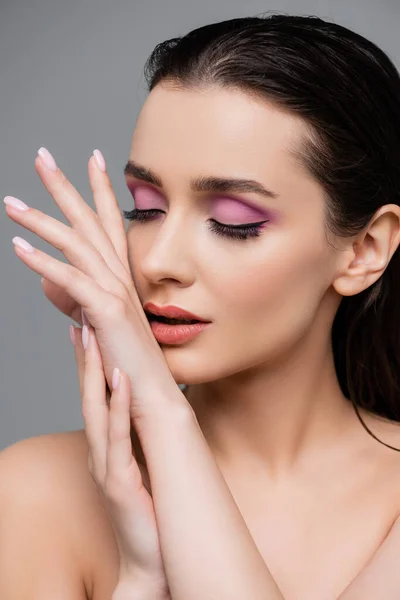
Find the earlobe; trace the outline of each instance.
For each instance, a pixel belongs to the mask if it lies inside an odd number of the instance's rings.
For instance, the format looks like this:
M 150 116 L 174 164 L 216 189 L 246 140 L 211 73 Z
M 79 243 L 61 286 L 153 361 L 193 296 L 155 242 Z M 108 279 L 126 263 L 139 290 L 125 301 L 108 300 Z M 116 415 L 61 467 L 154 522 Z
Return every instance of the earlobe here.
M 332 284 L 336 292 L 342 296 L 352 296 L 358 294 L 371 285 L 379 278 L 379 275 L 372 281 L 364 267 L 360 269 L 357 269 L 357 273 L 349 270 L 347 274 L 344 274 L 335 280 Z

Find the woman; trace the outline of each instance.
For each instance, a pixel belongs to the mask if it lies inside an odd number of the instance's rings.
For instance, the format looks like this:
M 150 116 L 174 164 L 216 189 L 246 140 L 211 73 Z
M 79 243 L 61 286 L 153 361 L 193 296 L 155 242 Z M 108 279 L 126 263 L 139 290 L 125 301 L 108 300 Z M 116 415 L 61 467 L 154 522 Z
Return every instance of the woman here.
M 136 124 L 125 174 L 136 207 L 123 213 L 131 221 L 125 238 L 101 153 L 89 161 L 89 174 L 98 216 L 94 215 L 43 148 L 35 164 L 42 181 L 72 225 L 72 229 L 28 207 L 6 208 L 9 217 L 63 251 L 72 268 L 38 251 L 15 250 L 28 267 L 44 276 L 44 294 L 62 311 L 84 326 L 71 332 L 79 369 L 85 429 L 51 443 L 59 450 L 52 473 L 68 460 L 69 511 L 64 506 L 64 521 L 51 531 L 73 549 L 56 577 L 76 582 L 75 599 L 84 581 L 87 597 L 200 599 L 371 600 L 394 600 L 400 593 L 397 557 L 400 549 L 399 404 L 398 284 L 400 268 L 400 76 L 387 55 L 365 38 L 341 26 L 311 17 L 273 15 L 263 18 L 242 18 L 209 25 L 158 45 L 144 68 L 150 90 Z M 3 452 L 1 476 L 12 490 L 12 474 L 28 454 L 38 463 L 49 437 L 43 436 L 28 445 L 21 442 Z M 164 326 L 159 323 L 165 305 L 176 305 L 207 325 Z M 28 579 L 32 597 L 33 579 L 51 577 L 44 563 Z M 2 599 L 12 589 L 9 558 Z M 11 492 L 3 494 L 2 515 L 11 510 Z M 52 492 L 52 516 L 64 494 Z M 4 556 L 16 534 L 10 526 Z M 88 452 L 91 478 L 82 465 Z M 9 522 L 21 523 L 21 507 Z M 52 529 L 43 518 L 40 531 Z M 187 385 L 184 396 L 175 383 Z

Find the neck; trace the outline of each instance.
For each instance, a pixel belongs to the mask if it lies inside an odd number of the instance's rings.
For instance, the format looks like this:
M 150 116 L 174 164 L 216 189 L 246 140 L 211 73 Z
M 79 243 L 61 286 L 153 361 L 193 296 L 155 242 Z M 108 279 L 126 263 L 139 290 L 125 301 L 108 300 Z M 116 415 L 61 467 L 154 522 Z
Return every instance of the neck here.
M 253 479 L 258 474 L 276 480 L 319 460 L 324 464 L 328 452 L 338 448 L 344 450 L 345 440 L 351 440 L 355 426 L 361 428 L 351 403 L 342 393 L 336 376 L 330 339 L 322 350 L 314 344 L 296 350 L 279 365 L 262 366 L 211 382 L 189 386 L 185 394 L 196 415 L 200 427 L 220 467 L 243 474 L 250 473 Z

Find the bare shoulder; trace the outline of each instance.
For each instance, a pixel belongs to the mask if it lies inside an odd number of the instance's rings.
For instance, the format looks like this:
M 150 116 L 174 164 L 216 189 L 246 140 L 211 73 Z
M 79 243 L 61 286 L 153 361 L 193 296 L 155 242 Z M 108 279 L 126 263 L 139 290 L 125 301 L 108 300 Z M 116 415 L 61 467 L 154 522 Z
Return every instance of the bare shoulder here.
M 22 440 L 0 451 L 0 504 L 6 507 L 8 499 L 18 503 L 22 514 L 41 515 L 40 527 L 52 527 L 52 534 L 57 541 L 57 545 L 63 544 L 62 551 L 71 552 L 71 562 L 76 568 L 75 576 L 81 578 L 87 597 L 94 600 L 108 600 L 117 583 L 118 569 L 118 550 L 111 525 L 99 491 L 88 470 L 88 446 L 84 429 L 40 435 Z M 100 566 L 103 560 L 107 561 L 106 574 L 101 591 L 94 589 L 98 576 Z

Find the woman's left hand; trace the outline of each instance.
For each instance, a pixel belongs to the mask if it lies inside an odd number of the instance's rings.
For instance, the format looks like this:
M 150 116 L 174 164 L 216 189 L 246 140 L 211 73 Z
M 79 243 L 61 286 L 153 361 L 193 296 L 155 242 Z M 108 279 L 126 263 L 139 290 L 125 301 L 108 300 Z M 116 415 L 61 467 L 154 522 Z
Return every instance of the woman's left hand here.
M 133 591 L 143 592 L 143 597 L 151 591 L 154 598 L 171 600 L 164 568 L 148 473 L 138 462 L 131 443 L 130 432 L 130 383 L 125 373 L 120 371 L 112 391 L 107 391 L 101 355 L 94 332 L 90 326 L 86 352 L 82 343 L 82 328 L 72 328 L 71 339 L 78 368 L 79 385 L 81 393 L 81 403 L 88 446 L 88 469 L 103 499 L 112 524 L 119 552 L 119 575 L 118 584 L 113 593 L 113 598 L 133 597 Z
M 117 367 L 127 373 L 131 384 L 131 416 L 139 435 L 141 418 L 151 415 L 153 411 L 189 409 L 190 405 L 176 383 L 168 367 L 161 349 L 155 339 L 133 282 L 127 262 L 123 263 L 116 248 L 127 241 L 121 214 L 108 175 L 98 167 L 94 157 L 89 158 L 89 178 L 98 214 L 93 211 L 53 161 L 53 169 L 47 167 L 40 154 L 35 161 L 35 168 L 44 185 L 72 227 L 66 225 L 34 208 L 19 210 L 11 206 L 5 197 L 7 215 L 14 221 L 36 234 L 62 252 L 70 265 L 58 260 L 36 248 L 26 251 L 18 246 L 19 237 L 13 239 L 16 254 L 31 269 L 61 289 L 81 307 L 93 328 L 101 351 L 106 379 L 111 390 L 112 370 Z M 44 150 L 45 159 L 50 154 Z

